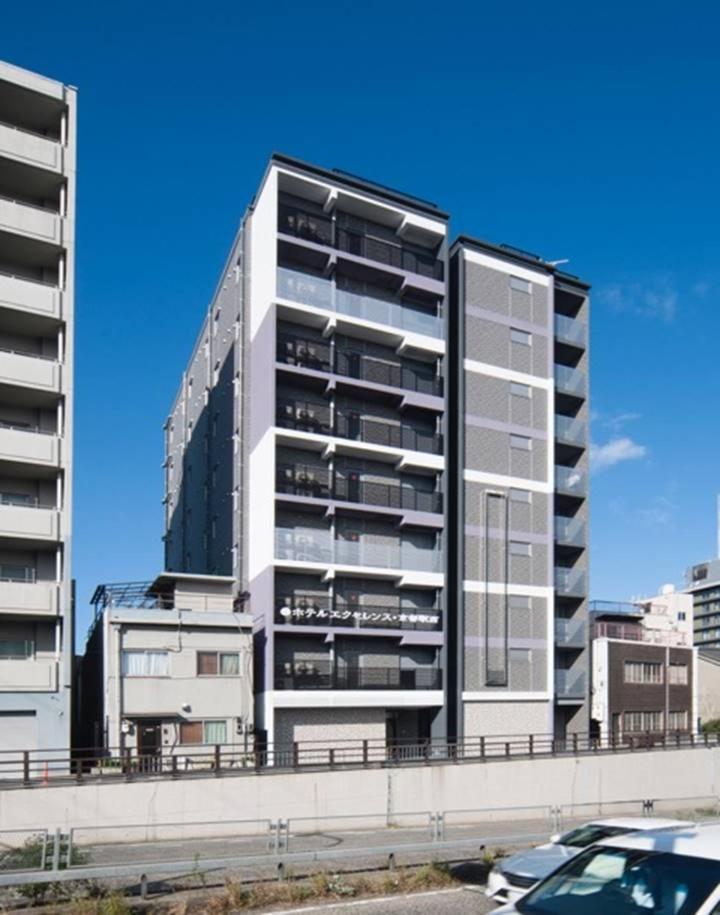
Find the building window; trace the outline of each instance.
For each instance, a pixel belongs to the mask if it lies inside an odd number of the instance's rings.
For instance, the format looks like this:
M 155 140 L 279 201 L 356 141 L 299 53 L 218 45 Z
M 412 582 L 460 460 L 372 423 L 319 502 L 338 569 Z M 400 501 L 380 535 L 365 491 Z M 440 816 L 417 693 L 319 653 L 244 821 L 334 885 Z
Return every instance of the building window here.
M 33 642 L 28 640 L 20 640 L 0 639 L 0 660 L 24 660 L 32 657 L 34 653 L 34 649 Z
M 196 721 L 182 722 L 180 726 L 180 743 L 184 745 L 197 744 L 223 744 L 227 742 L 227 726 L 225 720 L 208 720 L 206 721 Z
M 511 488 L 509 491 L 509 495 L 510 501 L 529 504 L 532 502 L 532 493 L 527 490 Z
M 532 393 L 530 385 L 523 384 L 521 383 L 511 382 L 510 387 L 511 396 L 512 395 L 528 399 L 530 398 Z
M 197 674 L 200 676 L 236 676 L 240 674 L 240 670 L 239 657 L 238 653 L 210 652 L 197 652 Z
M 688 714 L 686 709 L 682 711 L 670 711 L 668 714 L 668 727 L 669 731 L 687 730 L 687 724 Z
M 131 677 L 135 676 L 158 677 L 169 675 L 169 655 L 167 651 L 123 650 L 122 655 L 122 675 Z
M 668 683 L 675 685 L 688 685 L 688 668 L 686 664 L 676 663 L 670 663 L 668 670 Z
M 663 730 L 663 711 L 631 711 L 624 713 L 624 731 L 629 733 L 636 732 L 658 732 Z
M 678 620 L 681 621 L 685 621 L 686 619 L 686 613 L 683 611 L 679 611 L 678 614 Z
M 510 328 L 510 336 L 511 342 L 526 346 L 530 346 L 532 343 L 532 335 L 528 332 L 515 328 Z
M 510 555 L 519 556 L 532 556 L 532 548 L 530 543 L 521 541 L 509 541 L 509 551 Z
M 510 434 L 510 447 L 515 449 L 528 451 L 532 450 L 532 439 L 528 437 L 514 434 Z
M 530 294 L 532 290 L 531 284 L 528 280 L 514 276 L 510 276 L 510 288 L 516 291 L 524 292 Z
M 624 666 L 624 682 L 632 684 L 661 684 L 664 682 L 663 677 L 663 663 L 657 662 L 625 661 Z

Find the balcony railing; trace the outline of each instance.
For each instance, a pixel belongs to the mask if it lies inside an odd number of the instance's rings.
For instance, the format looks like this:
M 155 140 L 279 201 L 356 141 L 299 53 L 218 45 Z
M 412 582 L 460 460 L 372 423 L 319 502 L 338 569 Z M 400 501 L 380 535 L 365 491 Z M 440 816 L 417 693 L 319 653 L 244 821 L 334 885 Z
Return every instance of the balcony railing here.
M 589 612 L 597 614 L 610 614 L 614 615 L 623 614 L 638 617 L 643 616 L 643 609 L 637 604 L 628 602 L 601 600 L 592 600 L 589 605 Z
M 585 472 L 578 468 L 559 466 L 555 466 L 555 482 L 556 490 L 562 494 L 575 496 L 584 498 L 587 493 L 587 477 Z
M 330 475 L 328 468 L 311 465 L 278 463 L 276 473 L 276 491 L 280 493 L 318 498 L 329 498 L 331 494 Z
M 576 672 L 569 670 L 555 670 L 555 691 L 558 698 L 584 699 L 586 692 L 586 675 L 584 671 Z
M 587 347 L 587 324 L 582 321 L 562 315 L 555 315 L 555 338 L 560 341 L 583 349 Z
M 331 413 L 330 406 L 326 402 L 318 401 L 292 400 L 278 399 L 277 406 L 277 423 L 281 427 L 327 435 L 332 435 Z
M 584 619 L 577 620 L 571 619 L 555 619 L 555 640 L 556 644 L 561 646 L 582 648 L 586 644 L 587 638 L 587 625 Z
M 561 568 L 555 568 L 555 590 L 559 596 L 583 598 L 587 592 L 587 587 L 586 574 L 584 570 Z
M 278 334 L 277 357 L 279 362 L 306 367 L 320 371 L 329 372 L 332 368 L 330 345 L 324 341 L 311 338 L 305 338 L 289 334 Z
M 437 690 L 442 688 L 442 674 L 439 669 L 432 667 L 420 667 L 408 669 L 393 667 L 359 667 L 333 666 L 331 662 L 323 661 L 284 662 L 275 666 L 275 689 L 282 690 L 311 689 L 388 690 Z
M 593 624 L 592 629 L 593 638 L 605 638 L 670 646 L 684 646 L 691 647 L 692 639 L 689 634 L 672 630 L 657 630 L 649 629 L 641 624 L 604 622 L 600 621 Z
M 586 373 L 577 369 L 562 365 L 555 365 L 554 372 L 556 391 L 579 398 L 585 398 L 587 391 L 587 378 Z
M 399 302 L 339 289 L 333 281 L 281 267 L 277 270 L 277 295 L 294 302 L 335 312 L 415 333 L 442 339 L 444 333 L 442 319 Z
M 580 548 L 586 546 L 586 526 L 583 519 L 573 518 L 556 517 L 554 525 L 555 531 L 555 540 L 556 544 Z
M 281 529 L 276 529 L 275 546 L 277 559 L 291 561 L 371 567 L 376 568 L 418 571 L 430 573 L 441 573 L 443 568 L 443 554 L 435 548 L 421 548 L 411 543 L 403 542 L 369 543 L 362 540 L 333 540 L 329 531 L 306 529 Z
M 397 423 L 393 424 L 388 421 L 363 418 L 356 413 L 338 409 L 336 413 L 335 434 L 340 437 L 377 445 L 440 455 L 443 447 L 442 436 L 436 433 L 421 430 L 409 425 Z
M 279 597 L 276 606 L 276 621 L 285 624 L 333 627 L 432 631 L 441 629 L 441 611 L 438 607 L 427 608 L 405 607 L 348 602 L 338 595 L 334 603 L 329 595 L 316 595 L 298 593 Z
M 320 245 L 333 246 L 333 227 L 332 218 L 326 214 L 304 209 L 294 204 L 281 201 L 278 208 L 278 232 L 304 239 Z
M 577 446 L 582 448 L 586 447 L 587 439 L 587 425 L 583 420 L 573 417 L 556 414 L 555 419 L 555 439 L 569 445 Z
M 20 583 L 35 583 L 37 579 L 36 569 L 29 567 L 25 567 L 20 565 L 4 564 L 0 564 L 0 581 Z
M 443 509 L 443 500 L 442 493 L 420 491 L 406 485 L 388 484 L 343 478 L 336 478 L 334 488 L 335 498 L 339 500 L 391 508 L 433 513 L 441 513 Z

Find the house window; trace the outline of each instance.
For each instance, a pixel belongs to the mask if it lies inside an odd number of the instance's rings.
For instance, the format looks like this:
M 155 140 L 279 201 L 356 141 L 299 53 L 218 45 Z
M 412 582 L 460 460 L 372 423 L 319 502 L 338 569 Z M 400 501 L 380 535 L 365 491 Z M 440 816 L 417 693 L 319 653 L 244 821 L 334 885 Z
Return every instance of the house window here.
M 240 672 L 239 657 L 238 653 L 211 652 L 197 652 L 197 674 L 200 676 L 237 676 Z
M 26 640 L 20 640 L 0 639 L 0 659 L 3 660 L 27 659 L 32 657 L 34 653 L 34 647 L 32 641 Z
M 531 398 L 531 387 L 525 384 L 513 382 L 510 383 L 510 394 L 527 399 Z
M 521 541 L 509 541 L 509 551 L 510 555 L 519 556 L 532 556 L 532 548 L 530 543 Z
M 649 731 L 656 732 L 663 730 L 663 715 L 662 711 L 632 711 L 624 713 L 624 731 L 629 733 L 636 732 L 645 732 Z
M 122 675 L 130 677 L 134 676 L 159 677 L 169 675 L 169 655 L 167 651 L 123 650 L 122 655 Z
M 687 724 L 688 714 L 686 709 L 681 711 L 670 711 L 668 714 L 668 729 L 672 731 L 681 730 L 687 730 Z
M 516 291 L 527 293 L 531 293 L 532 289 L 531 283 L 527 280 L 516 276 L 510 276 L 510 288 Z
M 180 726 L 180 743 L 184 745 L 197 744 L 223 744 L 227 742 L 227 726 L 225 720 L 207 720 L 205 721 L 196 721 L 182 722 Z
M 663 677 L 663 665 L 659 662 L 624 661 L 624 682 L 632 684 L 661 684 L 664 682 Z
M 688 669 L 686 664 L 674 663 L 670 663 L 668 670 L 668 683 L 675 685 L 688 685 Z
M 532 450 L 532 439 L 528 437 L 514 434 L 510 434 L 510 447 L 515 449 L 528 451 Z
M 509 495 L 510 501 L 529 504 L 532 502 L 532 493 L 526 490 L 511 488 L 509 491 Z
M 511 342 L 526 346 L 530 346 L 532 343 L 532 335 L 528 332 L 515 328 L 510 328 L 510 336 Z

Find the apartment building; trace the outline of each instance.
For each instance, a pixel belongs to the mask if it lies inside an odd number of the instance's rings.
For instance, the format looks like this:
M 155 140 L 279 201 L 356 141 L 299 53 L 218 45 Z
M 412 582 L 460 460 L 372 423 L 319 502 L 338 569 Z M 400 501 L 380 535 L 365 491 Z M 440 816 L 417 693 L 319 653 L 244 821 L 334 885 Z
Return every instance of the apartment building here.
M 594 733 L 603 738 L 626 739 L 644 734 L 658 734 L 693 731 L 698 721 L 697 649 L 693 648 L 692 629 L 692 598 L 666 585 L 658 596 L 631 602 L 594 601 L 590 604 L 592 669 L 592 722 Z
M 720 648 L 720 559 L 713 559 L 693 566 L 686 573 L 686 592 L 692 596 L 694 623 L 694 642 L 699 648 Z
M 0 62 L 0 749 L 65 749 L 65 758 L 70 739 L 73 620 L 73 598 L 70 561 L 73 392 L 74 261 L 76 157 L 76 90 L 53 80 Z
M 511 248 L 460 236 L 450 250 L 450 464 L 453 513 L 451 547 L 455 612 L 454 653 L 456 660 L 455 701 L 459 731 L 469 737 L 480 734 L 566 733 L 587 731 L 588 457 L 588 285 L 537 257 Z
M 448 216 L 432 204 L 356 177 L 274 155 L 234 243 L 166 425 L 166 568 L 177 572 L 232 575 L 255 617 L 257 724 L 269 742 L 371 738 L 403 740 L 587 729 L 587 451 L 588 285 L 535 256 L 463 237 L 448 249 Z
M 243 756 L 253 749 L 252 622 L 235 596 L 235 580 L 231 577 L 163 573 L 152 582 L 134 582 L 99 585 L 92 598 L 95 614 L 77 677 L 78 732 L 74 744 L 81 749 L 104 749 L 110 754 L 140 756 L 146 768 L 166 767 L 173 756 L 193 758 L 199 746 L 217 745 Z

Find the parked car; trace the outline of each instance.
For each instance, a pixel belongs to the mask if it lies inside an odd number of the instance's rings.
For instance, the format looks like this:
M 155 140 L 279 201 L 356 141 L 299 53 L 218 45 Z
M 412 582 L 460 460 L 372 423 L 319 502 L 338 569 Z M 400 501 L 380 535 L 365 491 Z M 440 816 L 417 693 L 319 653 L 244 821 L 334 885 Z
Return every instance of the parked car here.
M 500 903 L 512 902 L 522 897 L 533 886 L 568 860 L 580 853 L 583 849 L 604 839 L 637 831 L 652 829 L 686 827 L 692 824 L 677 820 L 643 817 L 628 817 L 595 820 L 560 835 L 551 837 L 550 842 L 503 859 L 489 874 L 486 895 Z
M 581 851 L 544 879 L 520 899 L 497 910 L 495 915 L 648 915 L 715 915 L 720 912 L 720 825 L 708 824 L 669 829 L 638 831 L 606 839 Z

